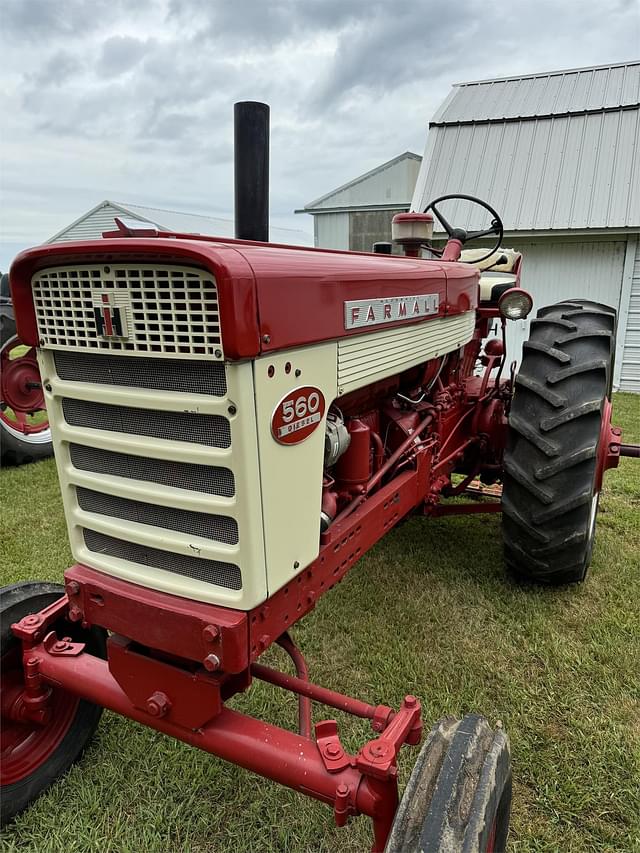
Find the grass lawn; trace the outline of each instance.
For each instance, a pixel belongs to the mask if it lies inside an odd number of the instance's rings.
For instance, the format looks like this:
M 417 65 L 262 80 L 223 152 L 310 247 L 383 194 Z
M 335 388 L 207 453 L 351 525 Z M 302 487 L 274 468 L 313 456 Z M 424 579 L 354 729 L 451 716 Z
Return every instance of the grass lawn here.
M 542 589 L 517 585 L 503 575 L 499 521 L 494 515 L 411 521 L 386 536 L 293 632 L 309 660 L 312 679 L 370 701 L 397 705 L 408 691 L 422 697 L 426 724 L 446 714 L 480 711 L 492 721 L 502 720 L 511 738 L 515 784 L 510 850 L 521 852 L 640 851 L 640 464 L 627 459 L 606 476 L 593 563 L 587 583 L 577 588 Z M 330 809 L 110 713 L 105 713 L 94 743 L 78 765 L 4 832 L 2 849 L 47 852 L 97 851 L 101 853 L 285 851 L 366 851 L 370 843 L 368 820 L 360 817 L 341 830 L 335 829 Z M 2 583 L 31 578 L 58 580 L 71 561 L 53 460 L 2 471 Z M 292 696 L 257 682 L 246 696 L 234 698 L 233 706 L 294 728 L 297 706 Z M 620 394 L 615 399 L 615 421 L 624 427 L 626 441 L 640 441 L 639 397 Z M 344 742 L 353 750 L 367 737 L 367 724 L 340 717 Z M 404 748 L 400 776 L 406 781 L 417 750 Z M 284 663 L 280 650 L 269 650 L 269 662 Z M 315 706 L 315 721 L 334 714 Z

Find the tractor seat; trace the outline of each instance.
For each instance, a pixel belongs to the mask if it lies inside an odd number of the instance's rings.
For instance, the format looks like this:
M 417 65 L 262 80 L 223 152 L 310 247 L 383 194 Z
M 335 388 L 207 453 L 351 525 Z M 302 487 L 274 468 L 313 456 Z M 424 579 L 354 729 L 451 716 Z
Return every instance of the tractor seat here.
M 499 248 L 487 258 L 478 263 L 474 262 L 476 258 L 482 258 L 486 253 L 486 249 L 480 248 L 462 249 L 459 261 L 467 263 L 476 266 L 481 272 L 490 270 L 498 272 L 511 273 L 517 273 L 522 257 L 521 253 L 513 249 Z

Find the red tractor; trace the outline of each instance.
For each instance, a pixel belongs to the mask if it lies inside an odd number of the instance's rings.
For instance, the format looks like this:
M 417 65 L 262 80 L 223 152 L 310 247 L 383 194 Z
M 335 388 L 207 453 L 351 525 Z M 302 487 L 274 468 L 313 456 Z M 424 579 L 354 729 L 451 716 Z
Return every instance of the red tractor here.
M 501 248 L 502 222 L 487 203 L 488 229 L 470 234 L 449 224 L 437 199 L 424 213 L 399 215 L 394 222 L 395 241 L 405 254 L 355 253 L 283 246 L 267 243 L 268 107 L 247 103 L 236 105 L 236 240 L 119 227 L 99 240 L 43 246 L 20 254 L 10 272 L 20 339 L 37 350 L 75 566 L 66 570 L 64 586 L 33 582 L 6 588 L 2 596 L 2 816 L 5 821 L 26 807 L 81 755 L 105 707 L 329 804 L 339 826 L 360 813 L 372 818 L 375 851 L 504 851 L 509 821 L 511 778 L 508 737 L 478 715 L 444 719 L 429 731 L 399 805 L 396 756 L 403 745 L 417 746 L 423 737 L 420 701 L 409 694 L 398 708 L 370 704 L 314 684 L 289 632 L 388 530 L 408 516 L 503 511 L 506 564 L 520 577 L 551 583 L 583 580 L 590 562 L 602 475 L 626 451 L 609 417 L 617 313 L 607 306 L 576 299 L 539 310 L 518 372 L 506 365 L 505 323 L 529 314 L 532 298 L 519 287 L 520 255 Z M 229 708 L 228 699 L 248 689 L 256 678 L 299 696 L 299 731 L 289 731 Z M 312 721 L 311 702 L 371 720 L 372 736 L 355 755 L 344 749 L 335 720 Z M 442 498 L 466 494 L 473 483 L 502 484 L 502 499 L 443 503 Z M 262 653 L 275 642 L 292 656 L 296 677 L 259 663 Z M 443 250 L 430 245 L 434 216 L 449 235 Z M 491 236 L 495 245 L 477 252 L 463 249 L 470 241 Z M 488 337 L 496 320 L 501 334 Z

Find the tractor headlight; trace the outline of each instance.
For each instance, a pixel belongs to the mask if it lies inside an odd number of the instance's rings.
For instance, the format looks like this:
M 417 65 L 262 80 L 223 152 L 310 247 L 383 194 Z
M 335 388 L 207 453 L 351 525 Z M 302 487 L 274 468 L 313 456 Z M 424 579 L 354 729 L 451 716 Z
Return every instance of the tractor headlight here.
M 525 319 L 531 311 L 533 306 L 533 300 L 530 294 L 521 288 L 510 288 L 500 297 L 498 305 L 501 315 L 507 319 L 512 320 L 518 320 Z

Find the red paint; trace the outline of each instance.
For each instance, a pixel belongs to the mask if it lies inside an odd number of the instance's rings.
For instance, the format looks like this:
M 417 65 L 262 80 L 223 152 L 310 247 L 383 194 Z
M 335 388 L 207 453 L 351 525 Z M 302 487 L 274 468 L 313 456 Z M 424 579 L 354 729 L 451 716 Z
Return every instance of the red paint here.
M 1 692 L 2 712 L 2 726 L 0 732 L 0 786 L 11 785 L 31 775 L 51 757 L 69 730 L 80 702 L 76 695 L 55 686 L 48 698 L 49 723 L 44 725 L 32 721 L 27 717 L 23 699 L 25 685 L 21 649 L 17 646 L 2 658 L 1 667 L 2 688 Z
M 10 280 L 19 334 L 28 345 L 37 345 L 38 336 L 30 284 L 32 275 L 45 267 L 83 263 L 193 263 L 213 272 L 218 290 L 225 356 L 232 359 L 252 357 L 261 353 L 367 332 L 366 328 L 344 329 L 344 301 L 417 295 L 427 293 L 438 294 L 441 316 L 468 310 L 477 303 L 477 270 L 466 265 L 453 265 L 429 260 L 281 246 L 238 241 L 173 237 L 152 238 L 120 236 L 112 239 L 46 245 L 21 253 L 11 265 Z M 432 318 L 410 319 L 383 324 L 387 330 L 408 323 L 429 322 Z
M 271 419 L 271 432 L 274 439 L 279 443 L 285 445 L 293 445 L 301 443 L 313 433 L 322 422 L 325 410 L 325 399 L 321 390 L 314 386 L 303 386 L 292 390 L 285 395 L 276 406 Z

